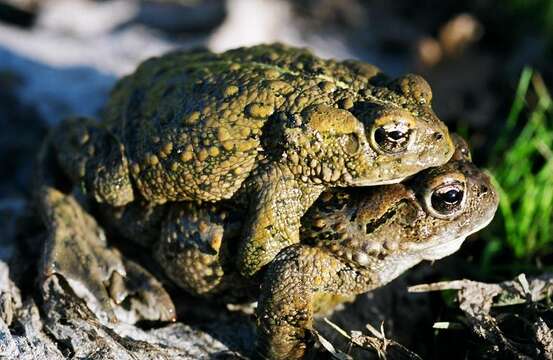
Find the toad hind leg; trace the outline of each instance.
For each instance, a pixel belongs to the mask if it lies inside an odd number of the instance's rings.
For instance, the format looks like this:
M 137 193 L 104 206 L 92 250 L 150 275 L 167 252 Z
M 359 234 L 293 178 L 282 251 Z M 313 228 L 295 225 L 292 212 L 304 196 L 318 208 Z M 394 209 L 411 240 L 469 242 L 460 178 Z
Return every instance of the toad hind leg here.
M 306 350 L 306 342 L 313 323 L 313 315 L 319 300 L 324 300 L 331 296 L 345 298 L 367 291 L 379 285 L 379 279 L 369 270 L 356 269 L 335 255 L 325 249 L 306 246 L 297 244 L 289 247 L 278 254 L 271 264 L 264 278 L 257 314 L 258 318 L 258 337 L 257 350 L 263 358 L 276 359 L 298 359 L 303 357 Z
M 250 201 L 250 214 L 244 228 L 244 237 L 238 252 L 238 268 L 242 275 L 249 277 L 255 275 L 261 268 L 267 264 L 284 248 L 299 241 L 300 220 L 304 213 L 313 203 L 324 189 L 321 185 L 308 184 L 297 180 L 288 169 L 277 166 L 273 166 L 267 174 L 259 175 L 253 180 L 255 184 L 249 188 L 259 189 L 258 195 Z
M 218 209 L 214 206 L 201 206 L 190 203 L 177 203 L 171 205 L 168 214 L 162 224 L 160 238 L 154 245 L 154 256 L 168 277 L 180 287 L 194 295 L 203 296 L 215 295 L 219 293 L 219 288 L 223 285 L 225 277 L 224 264 L 224 258 L 221 258 L 221 249 L 224 253 L 227 244 L 223 244 L 225 212 Z
M 214 300 L 218 302 L 238 303 L 253 298 L 253 291 L 256 287 L 254 283 L 241 277 L 235 269 L 232 257 L 236 247 L 235 241 L 240 235 L 241 221 L 227 209 L 221 206 L 206 204 L 200 205 L 189 202 L 171 204 L 166 218 L 163 222 L 159 240 L 154 246 L 154 256 L 168 277 L 177 285 L 193 295 Z

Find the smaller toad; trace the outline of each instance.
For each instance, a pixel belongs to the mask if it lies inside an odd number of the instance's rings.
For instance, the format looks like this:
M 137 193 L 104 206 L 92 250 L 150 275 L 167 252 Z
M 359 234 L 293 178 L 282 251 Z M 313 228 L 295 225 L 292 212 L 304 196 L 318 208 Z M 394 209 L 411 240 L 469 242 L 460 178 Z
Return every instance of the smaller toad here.
M 308 330 L 312 327 L 314 311 L 324 311 L 326 307 L 336 305 L 337 301 L 383 286 L 411 267 L 424 260 L 438 260 L 457 251 L 467 236 L 485 227 L 492 219 L 498 206 L 499 198 L 487 175 L 473 165 L 465 141 L 455 136 L 456 152 L 451 161 L 444 166 L 424 170 L 405 183 L 369 189 L 353 189 L 324 194 L 304 217 L 302 224 L 302 243 L 288 247 L 279 253 L 270 266 L 265 276 L 258 307 L 259 350 L 267 357 L 273 359 L 294 359 L 303 357 Z

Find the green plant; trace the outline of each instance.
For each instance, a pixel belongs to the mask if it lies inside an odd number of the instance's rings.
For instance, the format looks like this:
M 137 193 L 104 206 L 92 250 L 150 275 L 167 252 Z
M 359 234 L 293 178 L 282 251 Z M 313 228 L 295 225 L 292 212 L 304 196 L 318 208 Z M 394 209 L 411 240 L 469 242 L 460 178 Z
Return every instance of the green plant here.
M 537 257 L 551 251 L 553 246 L 553 179 L 553 103 L 540 75 L 527 67 L 522 73 L 512 107 L 503 130 L 500 135 L 492 152 L 488 166 L 494 184 L 500 193 L 500 206 L 494 222 L 486 234 L 490 239 L 483 255 L 484 270 L 489 269 L 493 258 L 506 251 L 510 251 L 519 265 L 528 264 Z

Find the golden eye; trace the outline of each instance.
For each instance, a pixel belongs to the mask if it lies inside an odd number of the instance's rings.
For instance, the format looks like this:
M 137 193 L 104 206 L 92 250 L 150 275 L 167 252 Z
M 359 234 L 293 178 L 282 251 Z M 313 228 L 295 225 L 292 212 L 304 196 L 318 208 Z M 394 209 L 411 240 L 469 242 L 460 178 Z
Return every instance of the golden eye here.
M 464 184 L 459 182 L 453 182 L 455 183 L 444 184 L 430 191 L 425 198 L 427 208 L 432 215 L 438 218 L 446 219 L 450 219 L 454 217 L 463 210 L 465 202 L 465 197 L 466 197 Z
M 410 114 L 404 111 L 395 111 L 395 112 L 387 114 L 376 120 L 372 128 L 370 140 L 373 147 L 378 151 L 382 153 L 393 154 L 398 154 L 404 152 L 408 147 L 414 137 L 414 130 L 413 126 L 414 120 Z

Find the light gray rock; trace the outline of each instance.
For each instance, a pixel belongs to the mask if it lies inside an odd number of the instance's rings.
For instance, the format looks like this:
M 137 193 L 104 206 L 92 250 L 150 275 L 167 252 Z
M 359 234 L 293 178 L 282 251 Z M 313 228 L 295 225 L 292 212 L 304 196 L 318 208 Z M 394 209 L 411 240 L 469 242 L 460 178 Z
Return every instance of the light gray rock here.
M 59 344 L 63 344 L 64 350 L 76 358 L 103 359 L 205 359 L 229 355 L 242 358 L 236 351 L 248 352 L 252 349 L 231 349 L 227 344 L 239 344 L 241 336 L 252 339 L 251 333 L 237 331 L 237 324 L 233 323 L 226 324 L 222 322 L 212 326 L 205 327 L 206 331 L 181 323 L 177 323 L 150 330 L 145 330 L 135 326 L 123 324 L 102 324 L 85 305 L 83 301 L 75 296 L 61 278 L 52 276 L 43 283 L 42 290 L 44 301 L 43 309 L 44 313 L 43 320 L 45 331 Z M 242 329 L 252 328 L 246 323 L 242 323 Z
M 225 13 L 225 0 L 142 0 L 140 3 L 140 9 L 134 20 L 152 27 L 173 33 L 192 32 L 199 32 L 211 30 L 218 25 L 224 19 Z
M 11 356 L 15 356 L 18 355 L 17 348 L 14 340 L 5 322 L 0 318 L 0 358 Z
M 0 260 L 0 319 L 4 324 L 9 325 L 11 324 L 16 310 L 21 307 L 21 298 L 19 290 L 15 285 L 9 278 L 9 269 L 6 263 Z
M 39 311 L 35 303 L 28 300 L 19 313 L 16 322 L 18 328 L 17 335 L 11 335 L 16 347 L 15 352 L 10 355 L 17 354 L 17 359 L 26 360 L 53 360 L 64 359 L 65 357 L 56 344 L 43 330 Z

